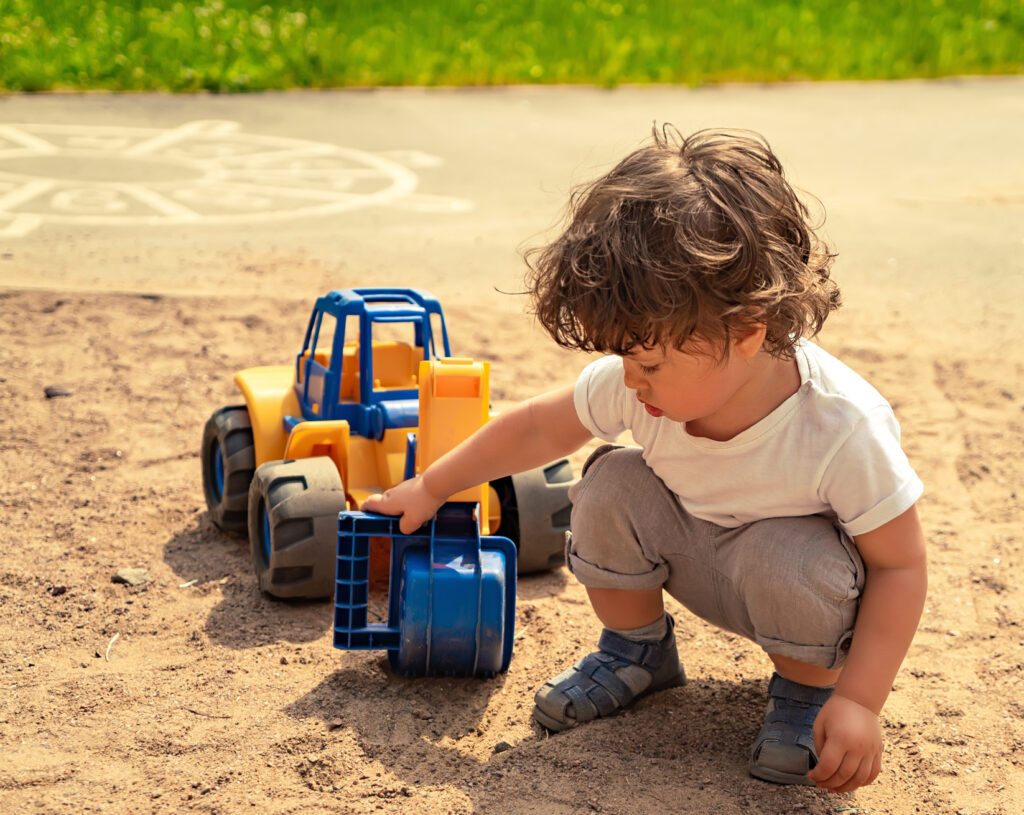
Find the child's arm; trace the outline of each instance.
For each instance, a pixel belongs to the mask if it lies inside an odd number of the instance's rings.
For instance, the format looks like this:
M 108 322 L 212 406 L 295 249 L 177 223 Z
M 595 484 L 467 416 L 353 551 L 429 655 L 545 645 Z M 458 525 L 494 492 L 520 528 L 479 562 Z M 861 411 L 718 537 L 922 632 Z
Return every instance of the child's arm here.
M 573 386 L 527 400 L 495 417 L 469 438 L 437 460 L 422 474 L 378 495 L 367 498 L 362 507 L 366 511 L 402 516 L 398 527 L 404 533 L 409 534 L 432 517 L 449 496 L 461 490 L 508 475 L 537 467 L 575 451 L 593 437 L 579 419 L 573 402 Z
M 912 508 L 874 531 L 855 537 L 855 542 L 866 567 L 867 573 L 847 663 L 841 674 L 832 697 L 821 709 L 814 726 L 819 763 L 807 776 L 819 786 L 837 792 L 846 792 L 873 781 L 880 771 L 882 739 L 878 716 L 915 633 L 923 608 L 927 585 L 925 544 L 916 509 Z

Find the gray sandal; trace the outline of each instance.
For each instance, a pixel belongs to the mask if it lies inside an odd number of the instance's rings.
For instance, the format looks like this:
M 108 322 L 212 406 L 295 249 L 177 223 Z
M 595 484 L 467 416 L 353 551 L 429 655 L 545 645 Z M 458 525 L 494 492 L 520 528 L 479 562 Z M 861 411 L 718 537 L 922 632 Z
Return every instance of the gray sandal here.
M 764 724 L 753 744 L 748 772 L 756 778 L 782 784 L 815 785 L 806 774 L 817 765 L 818 758 L 814 744 L 813 725 L 820 708 L 832 696 L 832 688 L 820 688 L 799 684 L 774 673 L 769 684 L 769 702 Z
M 686 677 L 679 660 L 674 634 L 674 619 L 667 614 L 668 630 L 666 635 L 660 642 L 637 642 L 605 629 L 600 637 L 597 651 L 585 657 L 574 666 L 551 680 L 536 692 L 533 716 L 540 724 L 552 731 L 562 731 L 591 720 L 616 714 L 640 698 L 656 691 L 685 684 Z M 631 671 L 633 681 L 628 684 L 615 673 L 629 666 L 641 669 L 651 679 L 643 683 L 641 671 Z

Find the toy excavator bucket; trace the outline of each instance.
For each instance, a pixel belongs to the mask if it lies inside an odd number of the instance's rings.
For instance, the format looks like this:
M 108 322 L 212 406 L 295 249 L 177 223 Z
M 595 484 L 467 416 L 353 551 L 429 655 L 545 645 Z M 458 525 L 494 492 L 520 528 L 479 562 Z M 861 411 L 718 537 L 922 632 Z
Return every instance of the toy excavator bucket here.
M 400 532 L 397 518 L 360 512 L 340 513 L 334 620 L 334 647 L 344 650 L 387 649 L 392 670 L 404 675 L 492 676 L 507 669 L 513 650 L 516 587 L 516 548 L 508 538 L 480 536 L 476 517 L 477 505 L 454 501 L 442 507 L 436 518 L 409 536 Z M 370 556 L 372 539 L 389 537 L 391 545 L 387 624 L 367 623 L 370 588 Z

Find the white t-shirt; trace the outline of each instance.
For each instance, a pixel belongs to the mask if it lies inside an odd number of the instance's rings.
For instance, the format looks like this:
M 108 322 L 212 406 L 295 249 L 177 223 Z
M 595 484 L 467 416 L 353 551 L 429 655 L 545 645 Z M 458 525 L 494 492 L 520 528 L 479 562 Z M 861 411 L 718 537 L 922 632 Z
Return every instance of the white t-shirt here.
M 683 423 L 651 416 L 623 381 L 622 358 L 612 355 L 594 361 L 583 370 L 575 386 L 575 405 L 581 421 L 595 436 L 612 442 L 627 428 L 643 451 L 643 458 L 692 515 L 728 528 L 771 517 L 790 517 L 817 514 L 832 515 L 851 537 L 872 531 L 911 508 L 924 489 L 901 448 L 899 427 L 889 403 L 863 378 L 815 344 L 802 341 L 795 348 L 801 383 L 800 389 L 761 421 L 726 442 L 688 435 Z

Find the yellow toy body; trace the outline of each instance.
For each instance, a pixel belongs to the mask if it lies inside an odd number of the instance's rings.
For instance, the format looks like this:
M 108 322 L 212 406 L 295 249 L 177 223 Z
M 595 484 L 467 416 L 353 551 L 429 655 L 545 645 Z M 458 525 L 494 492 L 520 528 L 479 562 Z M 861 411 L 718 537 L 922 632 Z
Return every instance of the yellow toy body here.
M 349 422 L 343 419 L 301 421 L 286 432 L 284 418 L 299 413 L 292 366 L 263 366 L 240 370 L 233 379 L 244 397 L 252 427 L 256 468 L 269 461 L 327 456 L 335 463 L 346 491 L 350 509 L 359 509 L 367 496 L 387 489 L 406 479 L 408 434 L 416 434 L 415 463 L 416 475 L 483 425 L 489 419 L 489 363 L 460 358 L 420 361 L 417 376 L 420 426 L 388 429 L 378 441 L 351 434 Z M 489 490 L 479 485 L 450 499 L 481 504 L 482 534 L 489 534 Z M 397 359 L 404 343 L 384 343 L 386 358 Z M 346 357 L 355 359 L 355 343 Z M 374 350 L 374 372 L 378 372 L 376 348 Z
M 248 533 L 261 588 L 277 596 L 329 596 L 333 590 L 339 512 L 359 509 L 369 495 L 384 491 L 420 472 L 480 428 L 489 418 L 489 364 L 452 356 L 440 304 L 427 293 L 411 289 L 354 289 L 334 291 L 318 299 L 294 364 L 246 368 L 234 376 L 245 403 L 216 411 L 205 426 L 202 454 L 204 489 L 213 522 L 225 530 Z M 481 534 L 506 535 L 518 545 L 520 571 L 548 568 L 560 559 L 569 510 L 567 491 L 572 478 L 567 462 L 558 462 L 528 477 L 519 475 L 463 491 L 450 499 L 479 505 L 477 519 Z M 412 331 L 411 342 L 375 334 L 393 334 L 398 330 Z M 534 555 L 524 557 L 523 541 L 533 541 Z

